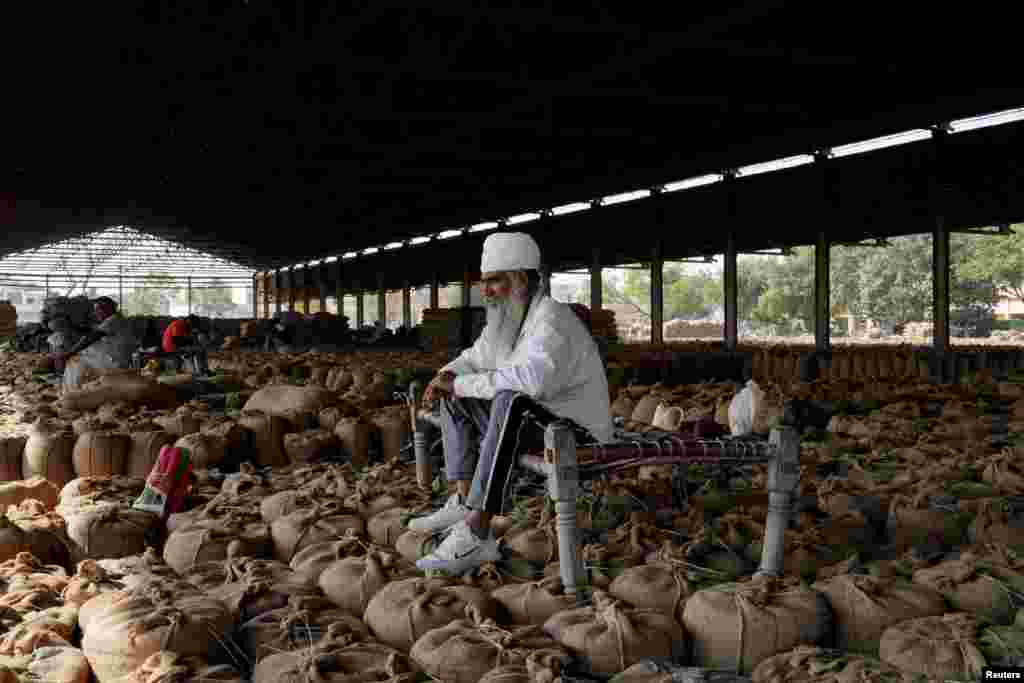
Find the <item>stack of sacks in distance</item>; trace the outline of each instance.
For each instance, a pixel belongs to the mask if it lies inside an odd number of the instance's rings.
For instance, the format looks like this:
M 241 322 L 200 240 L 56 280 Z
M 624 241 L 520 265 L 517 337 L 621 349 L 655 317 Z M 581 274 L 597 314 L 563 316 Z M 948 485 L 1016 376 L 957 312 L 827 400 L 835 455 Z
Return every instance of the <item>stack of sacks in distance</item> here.
M 560 584 L 554 510 L 538 492 L 516 486 L 508 511 L 491 522 L 505 556 L 462 577 L 425 576 L 413 564 L 442 540 L 406 529 L 408 520 L 443 503 L 444 487 L 424 491 L 399 456 L 409 439 L 408 412 L 383 396 L 399 369 L 439 367 L 438 354 L 333 354 L 296 356 L 215 353 L 210 362 L 239 387 L 238 409 L 223 416 L 201 401 L 165 406 L 160 381 L 108 380 L 67 401 L 31 380 L 36 355 L 0 358 L 0 384 L 13 388 L 27 434 L 5 444 L 0 464 L 9 477 L 19 461 L 26 480 L 0 484 L 0 668 L 0 675 L 24 679 L 135 682 L 172 678 L 224 681 L 384 680 L 499 681 L 611 680 L 668 683 L 674 674 L 649 659 L 736 673 L 736 680 L 812 682 L 971 679 L 982 666 L 1012 663 L 1024 647 L 1024 625 L 1017 596 L 1024 593 L 1024 538 L 1018 497 L 1024 495 L 1024 452 L 1011 436 L 1024 431 L 1024 386 L 979 375 L 963 385 L 837 381 L 761 383 L 754 431 L 767 435 L 789 396 L 849 403 L 827 428 L 802 434 L 799 509 L 788 530 L 785 575 L 780 579 L 754 579 L 767 510 L 766 468 L 758 466 L 710 486 L 695 468 L 688 473 L 690 509 L 672 510 L 669 471 L 654 465 L 586 484 L 578 502 L 579 551 L 594 591 L 589 603 L 579 607 Z M 613 386 L 613 409 L 633 424 L 705 434 L 728 430 L 728 405 L 738 386 L 708 382 L 697 386 Z M 184 510 L 161 527 L 155 516 L 131 509 L 160 442 L 181 444 L 193 453 L 197 479 Z M 219 478 L 211 466 L 239 472 Z

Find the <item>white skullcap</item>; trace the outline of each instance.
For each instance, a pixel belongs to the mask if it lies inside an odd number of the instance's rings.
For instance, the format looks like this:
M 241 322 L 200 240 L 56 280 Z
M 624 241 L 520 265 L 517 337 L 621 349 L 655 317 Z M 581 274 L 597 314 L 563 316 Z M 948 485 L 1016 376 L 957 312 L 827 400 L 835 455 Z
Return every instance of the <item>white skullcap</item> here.
M 496 233 L 487 237 L 484 243 L 481 264 L 481 273 L 523 270 L 536 270 L 540 268 L 541 260 L 540 249 L 536 242 L 530 235 L 523 233 Z

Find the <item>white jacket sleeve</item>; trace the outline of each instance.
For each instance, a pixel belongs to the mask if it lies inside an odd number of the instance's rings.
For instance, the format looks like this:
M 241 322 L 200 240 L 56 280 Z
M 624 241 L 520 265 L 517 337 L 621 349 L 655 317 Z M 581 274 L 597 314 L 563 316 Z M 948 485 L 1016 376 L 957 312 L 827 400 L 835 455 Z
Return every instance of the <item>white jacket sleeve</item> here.
M 526 340 L 527 345 L 525 362 L 491 371 L 462 375 L 455 379 L 455 395 L 490 400 L 500 391 L 513 391 L 525 394 L 536 400 L 547 400 L 554 392 L 565 389 L 566 382 L 572 375 L 571 346 L 568 335 L 557 327 L 554 320 L 544 320 L 539 323 L 534 331 Z
M 440 372 L 450 371 L 457 375 L 462 375 L 480 372 L 483 366 L 482 359 L 483 355 L 482 351 L 484 335 L 482 333 L 470 348 L 466 349 L 456 358 L 441 369 Z

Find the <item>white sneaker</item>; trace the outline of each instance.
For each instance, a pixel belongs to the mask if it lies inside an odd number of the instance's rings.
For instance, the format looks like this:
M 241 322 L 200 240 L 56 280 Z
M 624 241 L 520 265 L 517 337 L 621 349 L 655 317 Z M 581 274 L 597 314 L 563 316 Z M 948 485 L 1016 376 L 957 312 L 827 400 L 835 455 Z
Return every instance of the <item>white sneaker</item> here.
M 496 562 L 502 558 L 497 541 L 494 537 L 493 531 L 489 531 L 487 539 L 479 539 L 464 521 L 453 526 L 450 533 L 434 552 L 416 562 L 417 568 L 424 571 L 431 570 L 440 570 L 452 575 L 460 575 L 487 562 Z
M 410 520 L 407 526 L 411 530 L 419 532 L 436 532 L 443 531 L 464 520 L 470 511 L 465 505 L 462 496 L 457 493 L 449 497 L 444 506 L 439 510 L 431 515 Z

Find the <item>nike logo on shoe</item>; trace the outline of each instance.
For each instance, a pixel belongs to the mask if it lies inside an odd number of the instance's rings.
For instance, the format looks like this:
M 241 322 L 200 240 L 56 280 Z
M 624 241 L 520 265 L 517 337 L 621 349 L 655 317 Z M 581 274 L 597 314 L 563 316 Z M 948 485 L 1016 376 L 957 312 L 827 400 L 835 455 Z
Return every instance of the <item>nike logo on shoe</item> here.
M 457 553 L 453 553 L 454 560 L 460 560 L 465 558 L 471 555 L 479 550 L 481 546 L 480 543 L 471 549 L 461 554 Z

